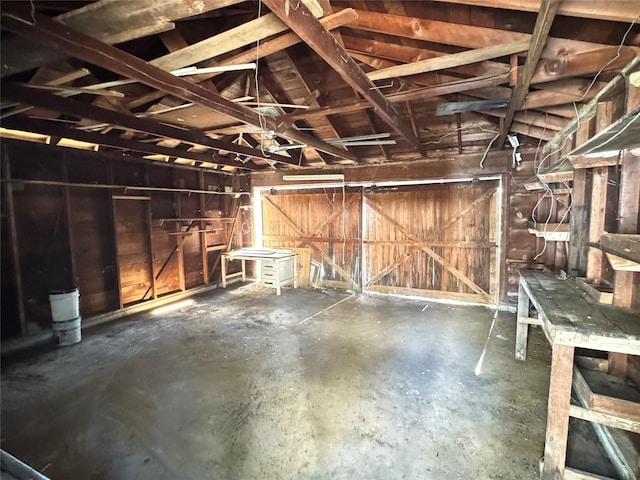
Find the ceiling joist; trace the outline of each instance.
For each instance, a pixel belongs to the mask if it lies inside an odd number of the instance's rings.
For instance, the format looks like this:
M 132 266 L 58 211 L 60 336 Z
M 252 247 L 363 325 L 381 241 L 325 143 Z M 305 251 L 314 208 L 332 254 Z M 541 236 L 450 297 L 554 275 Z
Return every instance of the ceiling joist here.
M 522 72 L 522 76 L 518 78 L 518 83 L 512 90 L 510 99 L 506 114 L 497 143 L 498 148 L 503 148 L 507 135 L 508 134 L 516 112 L 522 105 L 528 92 L 535 70 L 547 41 L 550 29 L 560 4 L 561 0 L 542 0 L 542 4 L 538 14 L 527 56 Z
M 274 120 L 268 117 L 261 117 L 255 111 L 237 104 L 187 80 L 177 77 L 128 53 L 71 29 L 46 17 L 37 15 L 35 24 L 30 21 L 28 15 L 21 17 L 17 12 L 10 16 L 2 15 L 2 25 L 21 36 L 34 39 L 43 44 L 54 44 L 72 56 L 79 58 L 182 99 L 202 106 L 226 115 L 235 120 L 261 128 L 275 131 L 276 127 Z M 332 146 L 304 133 L 290 129 L 279 134 L 293 140 L 310 145 L 332 155 L 357 160 L 355 156 L 343 149 Z
M 343 47 L 301 3 L 293 9 L 288 0 L 263 0 L 265 4 L 324 60 L 341 76 L 343 80 L 370 102 L 381 119 L 408 141 L 418 152 L 425 153 L 419 139 L 413 133 L 402 124 L 398 113 L 371 81 Z

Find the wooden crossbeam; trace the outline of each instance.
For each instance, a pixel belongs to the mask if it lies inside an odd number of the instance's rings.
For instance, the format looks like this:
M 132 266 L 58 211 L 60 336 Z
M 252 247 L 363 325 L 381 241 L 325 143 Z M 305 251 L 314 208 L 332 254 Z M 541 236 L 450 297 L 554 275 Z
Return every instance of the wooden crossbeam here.
M 211 138 L 196 130 L 186 130 L 165 124 L 146 118 L 138 118 L 132 115 L 91 105 L 74 100 L 31 89 L 14 83 L 4 82 L 2 86 L 2 96 L 26 104 L 69 114 L 111 124 L 118 125 L 138 131 L 151 133 L 157 135 L 177 139 L 195 145 L 204 145 L 214 149 L 227 151 L 259 158 L 267 159 L 281 163 L 297 163 L 290 158 L 278 155 L 264 155 L 260 149 L 255 149 Z M 65 137 L 72 137 L 75 130 L 70 130 Z
M 637 19 L 638 11 L 634 2 L 626 0 L 563 0 L 558 11 L 560 15 L 582 18 L 587 18 L 625 22 L 629 23 Z M 477 6 L 531 12 L 538 12 L 541 7 L 541 0 L 519 0 L 515 2 L 512 0 L 433 0 L 439 2 Z
M 422 60 L 406 64 L 385 68 L 369 73 L 368 76 L 371 80 L 378 80 L 413 75 L 430 72 L 466 65 L 504 56 L 523 52 L 527 50 L 529 46 L 529 40 L 522 40 L 522 41 L 489 46 L 453 54 L 438 56 L 434 58 Z
M 190 151 L 186 149 L 163 147 L 150 142 L 141 142 L 121 137 L 117 135 L 93 133 L 69 128 L 57 122 L 49 122 L 21 117 L 4 118 L 2 126 L 11 129 L 37 133 L 76 140 L 100 145 L 149 154 L 157 154 L 194 160 L 198 165 L 204 162 L 230 166 L 237 168 L 253 170 L 256 166 L 252 163 L 244 164 L 238 161 L 222 159 L 212 150 L 207 153 Z
M 343 79 L 350 86 L 372 104 L 380 118 L 403 137 L 418 151 L 424 155 L 425 151 L 419 140 L 410 129 L 406 128 L 402 123 L 398 113 L 371 81 L 339 42 L 326 29 L 318 20 L 313 17 L 303 4 L 299 4 L 297 8 L 292 8 L 288 0 L 284 2 L 280 0 L 263 0 L 268 7 L 334 69 Z
M 542 0 L 542 2 L 537 18 L 521 77 L 518 81 L 517 85 L 513 88 L 505 119 L 501 126 L 501 129 L 497 144 L 497 148 L 503 148 L 508 133 L 511 127 L 516 112 L 522 105 L 527 94 L 538 63 L 542 55 L 543 50 L 546 44 L 553 21 L 560 5 L 561 0 Z
M 185 100 L 226 115 L 236 120 L 260 128 L 276 130 L 275 121 L 269 117 L 261 119 L 257 112 L 220 96 L 201 86 L 175 76 L 170 73 L 126 52 L 81 33 L 52 20 L 48 17 L 36 14 L 36 23 L 29 21 L 29 13 L 20 18 L 20 11 L 10 16 L 2 15 L 2 26 L 19 35 L 41 43 L 56 45 L 71 55 Z M 328 144 L 310 135 L 291 129 L 281 134 L 288 138 L 314 147 L 335 156 L 357 160 L 356 156 L 345 150 Z
M 448 22 L 355 9 L 359 18 L 350 24 L 350 28 L 424 41 L 475 49 L 510 42 L 517 42 L 525 40 L 532 41 L 534 36 L 529 34 L 491 28 L 473 26 Z M 544 58 L 554 58 L 561 52 L 570 52 L 575 53 L 592 51 L 607 46 L 602 44 L 557 38 L 553 37 L 548 39 L 547 48 L 543 53 Z

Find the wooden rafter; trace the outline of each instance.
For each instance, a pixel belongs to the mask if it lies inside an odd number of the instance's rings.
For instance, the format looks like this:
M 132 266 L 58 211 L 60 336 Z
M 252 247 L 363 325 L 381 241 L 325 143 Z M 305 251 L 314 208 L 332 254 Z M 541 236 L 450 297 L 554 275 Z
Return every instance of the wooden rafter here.
M 524 41 L 514 42 L 489 46 L 454 54 L 444 55 L 407 64 L 382 69 L 368 74 L 368 77 L 372 80 L 376 80 L 413 75 L 457 67 L 495 58 L 518 53 L 526 51 L 529 45 L 529 41 L 525 40 Z
M 563 0 L 558 11 L 560 15 L 582 18 L 589 18 L 625 22 L 632 22 L 638 16 L 637 5 L 635 2 L 626 0 Z M 485 7 L 534 12 L 538 12 L 541 7 L 541 0 L 519 0 L 515 2 L 512 0 L 433 0 L 443 3 L 450 3 Z
M 219 66 L 231 65 L 255 61 L 301 42 L 301 39 L 295 33 L 289 32 L 281 35 L 273 39 L 265 41 L 258 46 L 251 48 L 227 58 L 218 63 Z M 319 21 L 329 30 L 333 30 L 357 18 L 356 12 L 352 9 L 346 9 L 334 14 L 323 18 Z M 128 103 L 129 108 L 134 108 L 154 100 L 163 96 L 164 92 L 151 92 Z M 221 73 L 210 73 L 192 77 L 193 82 L 199 83 L 218 75 Z
M 411 144 L 419 152 L 424 153 L 424 149 L 412 132 L 401 123 L 398 113 L 361 69 L 340 44 L 302 4 L 297 5 L 297 8 L 293 8 L 288 0 L 284 2 L 280 0 L 264 0 L 265 4 L 336 71 L 343 79 L 347 83 L 372 104 L 381 118 Z
M 201 152 L 194 152 L 187 149 L 172 148 L 158 145 L 150 142 L 142 142 L 121 137 L 117 135 L 93 133 L 69 128 L 56 122 L 50 122 L 20 117 L 14 117 L 3 120 L 3 127 L 10 129 L 25 131 L 62 138 L 66 138 L 94 144 L 147 154 L 154 154 L 183 158 L 196 161 L 196 165 L 204 163 L 212 163 L 251 170 L 256 168 L 252 163 L 244 164 L 238 161 L 222 159 L 212 149 L 209 153 Z
M 2 17 L 3 25 L 17 34 L 43 43 L 56 45 L 71 55 L 82 59 L 175 96 L 221 113 L 241 122 L 275 131 L 277 126 L 271 117 L 261 118 L 255 111 L 237 104 L 212 92 L 201 86 L 175 76 L 134 56 L 67 27 L 44 16 L 36 15 L 36 23 L 32 24 L 27 16 L 17 21 L 20 17 L 17 12 L 10 17 L 6 15 Z M 356 160 L 355 156 L 345 150 L 325 143 L 310 135 L 290 129 L 285 132 L 278 132 L 286 137 L 315 147 L 329 154 Z
M 54 20 L 109 44 L 116 44 L 151 34 L 174 29 L 173 21 L 214 10 L 238 3 L 243 0 L 209 0 L 205 2 L 201 0 L 147 0 L 143 2 L 116 2 L 108 0 L 103 0 L 55 17 Z M 39 47 L 35 44 L 18 39 L 3 40 L 3 59 L 1 67 L 3 76 L 19 73 L 64 57 L 60 52 L 53 49 Z M 30 14 L 27 12 L 26 19 L 30 22 Z
M 290 158 L 277 155 L 264 155 L 260 149 L 254 149 L 211 138 L 196 130 L 188 130 L 163 124 L 147 118 L 138 118 L 132 115 L 90 105 L 67 98 L 60 97 L 44 92 L 38 91 L 16 84 L 5 82 L 2 86 L 2 96 L 27 104 L 101 122 L 117 125 L 143 132 L 147 132 L 164 137 L 174 138 L 195 145 L 204 145 L 215 149 L 222 150 L 283 163 L 295 163 Z M 72 138 L 74 130 L 69 130 L 67 137 Z
M 370 11 L 356 10 L 359 18 L 349 24 L 349 28 L 442 44 L 475 49 L 499 44 L 526 40 L 531 41 L 532 35 L 518 32 L 439 21 L 374 12 Z M 568 53 L 590 52 L 607 46 L 602 44 L 550 37 L 547 43 L 547 47 L 543 53 L 544 58 L 555 58 L 560 52 Z
M 511 96 L 504 121 L 501 127 L 500 135 L 497 144 L 498 148 L 503 148 L 507 135 L 509 132 L 516 112 L 522 105 L 529 90 L 530 85 L 547 40 L 552 24 L 561 2 L 561 0 L 543 0 L 537 18 L 521 77 L 516 85 L 511 92 Z

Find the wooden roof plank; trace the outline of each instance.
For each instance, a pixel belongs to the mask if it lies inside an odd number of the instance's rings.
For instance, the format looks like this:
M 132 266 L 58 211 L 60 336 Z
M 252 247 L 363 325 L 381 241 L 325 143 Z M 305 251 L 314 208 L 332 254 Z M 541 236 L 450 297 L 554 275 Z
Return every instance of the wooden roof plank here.
M 558 11 L 559 15 L 569 16 L 573 17 L 598 19 L 623 22 L 631 22 L 637 19 L 638 11 L 637 3 L 627 0 L 563 0 Z M 433 0 L 443 3 L 448 3 L 513 10 L 533 12 L 539 12 L 541 5 L 541 0 L 520 0 L 516 1 L 510 0 Z
M 187 130 L 160 123 L 146 118 L 138 118 L 129 114 L 103 108 L 39 91 L 13 83 L 5 82 L 2 86 L 2 96 L 27 104 L 98 121 L 121 126 L 166 137 L 175 138 L 191 144 L 204 145 L 215 149 L 233 152 L 253 157 L 266 158 L 259 149 L 252 149 L 209 137 L 196 130 Z M 294 163 L 289 158 L 271 154 L 268 159 L 282 163 Z
M 109 44 L 115 44 L 174 28 L 173 21 L 214 10 L 238 3 L 243 0 L 209 0 L 205 2 L 201 0 L 146 0 L 142 2 L 123 2 L 108 0 L 102 0 L 54 17 L 54 20 Z M 2 40 L 2 54 L 1 77 L 25 71 L 64 58 L 64 54 L 58 51 L 40 46 L 36 43 L 17 38 Z
M 537 65 L 547 42 L 549 33 L 560 4 L 562 0 L 543 0 L 537 17 L 531 42 L 528 51 L 521 78 L 519 78 L 516 86 L 512 89 L 510 102 L 507 108 L 506 116 L 501 126 L 501 130 L 497 145 L 498 148 L 503 148 L 508 133 L 511 127 L 516 112 L 522 105 L 528 92 Z
M 475 49 L 503 43 L 514 42 L 525 40 L 532 41 L 532 35 L 525 33 L 439 21 L 412 17 L 407 17 L 361 10 L 356 10 L 358 16 L 357 20 L 349 24 L 349 28 L 442 44 Z M 545 48 L 542 53 L 543 58 L 554 58 L 560 53 L 568 54 L 586 52 L 596 50 L 607 46 L 596 43 L 549 37 Z
M 372 80 L 378 80 L 424 73 L 446 69 L 479 62 L 508 55 L 524 52 L 529 48 L 529 40 L 500 44 L 466 51 L 454 54 L 445 55 L 419 61 L 378 70 L 367 75 Z
M 307 9 L 301 3 L 297 9 L 290 8 L 290 3 L 279 0 L 263 0 L 267 6 L 334 69 L 353 88 L 373 105 L 378 115 L 412 145 L 418 152 L 425 153 L 419 139 L 413 133 L 402 124 L 398 113 L 361 69 L 340 44 L 317 19 L 313 18 Z
M 74 56 L 173 95 L 186 101 L 195 103 L 226 115 L 236 120 L 261 128 L 276 130 L 277 126 L 274 120 L 268 117 L 261 118 L 255 111 L 237 104 L 198 85 L 176 76 L 141 59 L 43 16 L 36 14 L 36 23 L 32 24 L 27 17 L 20 19 L 19 13 L 2 17 L 3 25 L 18 35 L 25 36 L 46 44 L 54 44 Z M 328 144 L 310 135 L 290 129 L 280 134 L 286 137 L 315 147 L 329 154 L 356 160 L 356 156 L 345 150 Z
M 212 163 L 250 170 L 254 168 L 253 164 L 243 164 L 237 161 L 221 159 L 212 151 L 208 153 L 198 153 L 187 150 L 162 146 L 147 142 L 141 142 L 114 135 L 109 135 L 87 132 L 75 129 L 70 129 L 65 126 L 51 122 L 16 117 L 3 122 L 3 127 L 11 129 L 33 132 L 81 141 L 111 147 L 139 152 L 147 154 L 157 154 L 194 160 L 198 163 Z

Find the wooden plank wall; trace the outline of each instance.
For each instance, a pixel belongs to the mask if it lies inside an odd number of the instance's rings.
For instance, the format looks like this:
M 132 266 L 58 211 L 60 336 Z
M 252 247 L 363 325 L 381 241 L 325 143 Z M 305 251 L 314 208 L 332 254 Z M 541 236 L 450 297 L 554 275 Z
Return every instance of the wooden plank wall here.
M 10 184 L 16 221 L 17 246 L 26 321 L 26 330 L 19 323 L 19 305 L 11 259 L 11 246 L 6 197 L 7 191 L 3 189 L 2 259 L 3 263 L 2 328 L 3 339 L 22 334 L 34 334 L 50 328 L 51 319 L 48 298 L 50 290 L 78 287 L 80 291 L 80 312 L 84 318 L 187 289 L 206 285 L 209 280 L 204 263 L 214 264 L 222 249 L 226 248 L 232 224 L 219 218 L 233 216 L 242 202 L 249 204 L 249 198 L 181 192 L 117 190 L 101 188 L 97 185 L 149 186 L 162 188 L 221 189 L 232 184 L 232 177 L 210 173 L 122 161 L 106 161 L 93 153 L 72 152 L 31 143 L 5 140 L 4 147 L 13 179 L 65 182 L 65 185 Z M 248 236 L 239 229 L 232 238 L 232 248 L 250 244 L 250 212 L 245 209 L 243 220 Z M 124 195 L 149 198 L 145 200 L 119 200 Z M 210 280 L 217 283 L 219 276 L 217 272 Z M 205 229 L 215 230 L 213 235 L 204 234 Z M 235 187 L 248 189 L 247 182 Z M 95 186 L 76 187 L 78 183 Z M 217 246 L 211 253 L 205 248 Z M 207 221 L 196 221 L 205 216 Z
M 534 158 L 536 154 L 535 150 L 522 153 L 523 160 L 519 166 L 512 166 L 511 152 L 497 152 L 488 156 L 483 168 L 478 167 L 483 153 L 471 155 L 453 155 L 448 159 L 430 160 L 424 163 L 418 162 L 410 167 L 405 164 L 384 164 L 374 167 L 370 166 L 353 168 L 333 167 L 330 173 L 344 173 L 346 183 L 418 180 L 467 178 L 474 176 L 498 176 L 502 178 L 503 191 L 501 196 L 502 206 L 502 240 L 500 282 L 500 301 L 509 305 L 515 305 L 517 294 L 520 268 L 539 267 L 543 265 L 544 258 L 533 259 L 537 253 L 536 237 L 528 232 L 527 225 L 532 211 L 538 200 L 538 193 L 526 190 L 522 185 L 533 176 Z M 251 174 L 251 186 L 264 187 L 286 185 L 280 172 Z M 309 173 L 327 173 L 319 170 L 313 170 Z

